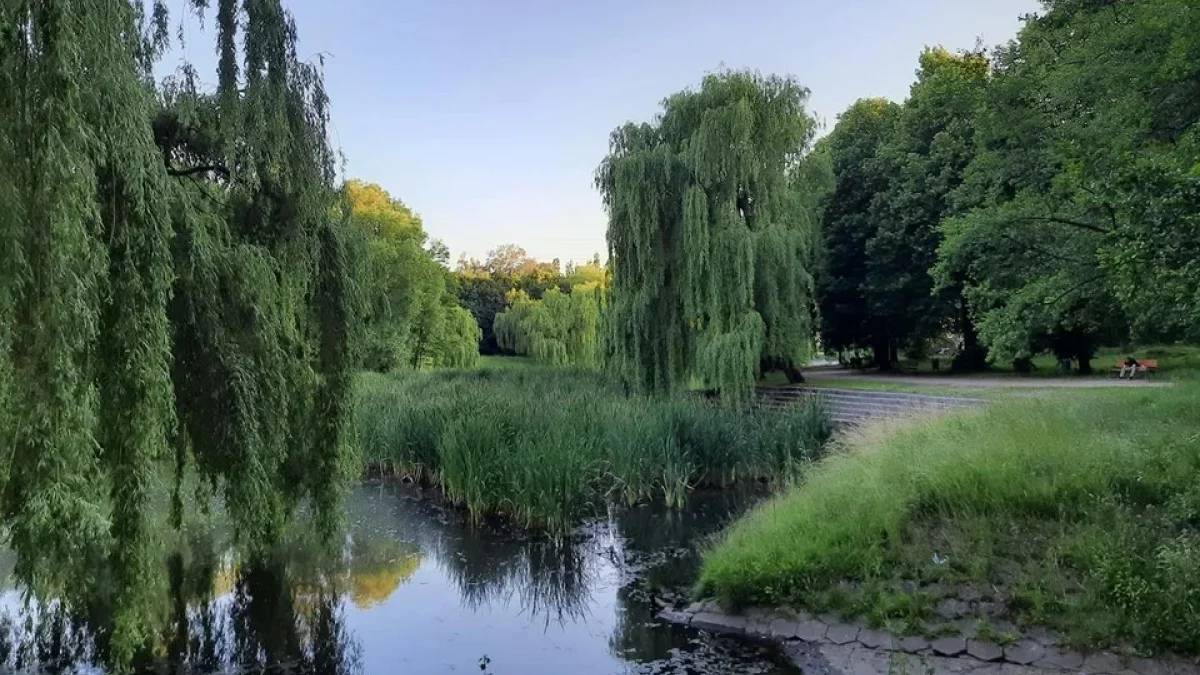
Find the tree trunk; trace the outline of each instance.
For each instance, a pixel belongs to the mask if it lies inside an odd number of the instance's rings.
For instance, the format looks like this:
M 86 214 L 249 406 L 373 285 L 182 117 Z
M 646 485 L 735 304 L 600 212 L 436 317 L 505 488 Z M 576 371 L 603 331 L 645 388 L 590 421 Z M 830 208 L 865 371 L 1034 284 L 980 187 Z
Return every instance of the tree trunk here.
M 959 353 L 955 355 L 953 369 L 961 371 L 978 371 L 988 369 L 987 358 L 987 352 L 979 340 L 978 332 L 969 314 L 969 309 L 964 301 L 960 306 L 960 330 L 963 337 L 963 342 Z
M 885 337 L 880 338 L 876 338 L 872 346 L 875 364 L 880 370 L 891 370 L 893 366 L 889 342 Z
M 1092 359 L 1091 355 L 1086 353 L 1081 353 L 1076 356 L 1079 364 L 1079 375 L 1091 375 L 1093 371 L 1091 363 Z

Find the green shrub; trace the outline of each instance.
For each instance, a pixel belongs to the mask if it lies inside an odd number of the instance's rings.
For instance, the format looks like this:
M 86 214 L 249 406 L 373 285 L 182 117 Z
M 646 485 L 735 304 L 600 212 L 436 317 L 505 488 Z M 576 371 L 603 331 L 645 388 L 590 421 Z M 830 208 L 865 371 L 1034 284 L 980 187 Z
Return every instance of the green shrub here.
M 822 405 L 816 400 L 785 413 L 735 410 L 712 405 L 694 396 L 662 397 L 627 396 L 621 386 L 596 373 L 531 367 L 518 369 L 359 375 L 357 425 L 362 457 L 369 469 L 441 485 L 449 499 L 464 506 L 477 518 L 496 513 L 512 516 L 522 524 L 563 532 L 605 497 L 633 503 L 659 498 L 677 505 L 697 486 L 723 486 L 743 481 L 787 479 L 819 455 L 832 430 Z

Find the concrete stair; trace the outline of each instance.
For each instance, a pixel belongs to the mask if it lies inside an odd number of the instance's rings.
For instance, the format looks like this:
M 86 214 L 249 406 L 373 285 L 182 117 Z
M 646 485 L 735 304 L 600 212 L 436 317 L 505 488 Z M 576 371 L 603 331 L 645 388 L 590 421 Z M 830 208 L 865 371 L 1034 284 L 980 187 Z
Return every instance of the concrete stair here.
M 897 419 L 935 412 L 975 407 L 988 402 L 983 399 L 967 397 L 918 394 L 913 393 L 808 387 L 801 385 L 781 387 L 761 387 L 757 390 L 759 407 L 775 409 L 782 409 L 815 396 L 823 398 L 830 411 L 833 421 L 839 425 L 854 424 L 873 419 Z

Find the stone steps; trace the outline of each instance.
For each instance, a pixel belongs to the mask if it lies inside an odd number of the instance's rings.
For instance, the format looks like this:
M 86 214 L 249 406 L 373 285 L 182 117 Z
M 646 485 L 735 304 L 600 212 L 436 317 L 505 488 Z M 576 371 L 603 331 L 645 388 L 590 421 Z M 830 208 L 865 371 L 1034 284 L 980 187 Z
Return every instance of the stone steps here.
M 789 386 L 785 387 L 761 387 L 757 390 L 759 407 L 781 410 L 814 397 L 820 397 L 825 401 L 834 422 L 841 425 L 854 424 L 873 419 L 899 419 L 917 415 L 975 407 L 984 404 L 987 400 L 968 397 L 948 396 L 895 392 Z

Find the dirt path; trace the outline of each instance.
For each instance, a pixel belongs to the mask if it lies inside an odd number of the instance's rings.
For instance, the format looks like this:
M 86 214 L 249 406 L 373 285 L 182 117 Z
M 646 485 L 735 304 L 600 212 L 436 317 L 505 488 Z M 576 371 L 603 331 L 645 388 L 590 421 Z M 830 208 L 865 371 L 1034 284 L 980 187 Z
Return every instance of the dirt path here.
M 855 383 L 874 383 L 926 387 L 942 389 L 1057 388 L 1151 388 L 1172 386 L 1171 382 L 1152 379 L 1125 380 L 1106 376 L 1082 377 L 1032 377 L 993 375 L 898 375 L 879 373 L 865 373 L 835 368 L 816 368 L 803 371 L 806 379 L 814 383 L 853 387 Z

